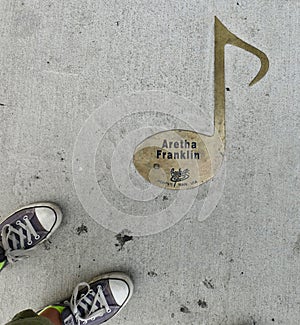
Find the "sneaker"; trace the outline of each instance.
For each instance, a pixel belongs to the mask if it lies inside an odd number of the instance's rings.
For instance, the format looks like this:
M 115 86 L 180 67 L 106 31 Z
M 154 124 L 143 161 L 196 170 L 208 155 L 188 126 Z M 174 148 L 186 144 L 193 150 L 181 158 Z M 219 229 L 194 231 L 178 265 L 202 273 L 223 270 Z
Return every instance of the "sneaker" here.
M 23 207 L 9 216 L 9 217 L 0 223 L 0 271 L 9 263 L 13 263 L 24 258 L 39 244 L 48 239 L 59 226 L 62 219 L 62 214 L 60 208 L 55 204 L 47 202 L 42 202 Z
M 60 312 L 63 325 L 100 325 L 111 319 L 122 310 L 132 296 L 133 290 L 133 284 L 130 278 L 126 274 L 116 272 L 102 275 L 94 279 L 89 283 L 79 283 L 75 288 L 71 297 L 67 300 L 59 304 L 48 306 L 38 313 L 40 314 L 49 308 L 53 308 Z

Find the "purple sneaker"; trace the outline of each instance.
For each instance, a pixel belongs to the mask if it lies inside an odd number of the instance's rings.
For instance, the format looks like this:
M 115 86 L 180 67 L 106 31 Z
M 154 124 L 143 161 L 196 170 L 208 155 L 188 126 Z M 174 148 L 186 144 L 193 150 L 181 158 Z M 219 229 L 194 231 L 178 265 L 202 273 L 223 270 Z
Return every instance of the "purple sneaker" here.
M 114 272 L 112 273 L 102 275 L 94 279 L 89 283 L 80 283 L 76 286 L 70 299 L 56 305 L 52 305 L 45 308 L 38 314 L 40 314 L 49 308 L 53 308 L 60 312 L 63 325 L 99 325 L 104 323 L 112 318 L 122 310 L 132 296 L 133 290 L 133 284 L 130 278 L 122 273 Z
M 47 202 L 42 202 L 23 207 L 9 216 L 9 217 L 0 223 L 0 271 L 9 263 L 13 263 L 24 258 L 39 244 L 48 239 L 59 226 L 62 219 L 62 214 L 60 208 L 55 204 Z

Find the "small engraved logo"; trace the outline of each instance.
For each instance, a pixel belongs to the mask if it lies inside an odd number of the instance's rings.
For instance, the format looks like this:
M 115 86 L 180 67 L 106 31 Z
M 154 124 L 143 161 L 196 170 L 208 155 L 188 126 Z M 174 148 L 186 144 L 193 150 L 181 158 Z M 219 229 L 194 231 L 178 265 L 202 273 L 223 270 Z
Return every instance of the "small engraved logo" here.
M 174 187 L 175 187 L 177 182 L 180 182 L 189 178 L 189 169 L 180 170 L 182 169 L 180 167 L 178 171 L 176 171 L 173 167 L 170 172 L 171 173 L 171 177 L 170 179 L 173 183 L 174 181 Z

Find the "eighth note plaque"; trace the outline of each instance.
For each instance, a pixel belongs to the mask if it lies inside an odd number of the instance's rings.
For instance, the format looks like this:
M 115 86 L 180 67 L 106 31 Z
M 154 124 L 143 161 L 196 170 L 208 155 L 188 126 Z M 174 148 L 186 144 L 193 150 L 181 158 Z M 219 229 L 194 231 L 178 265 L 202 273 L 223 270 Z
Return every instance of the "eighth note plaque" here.
M 188 189 L 196 187 L 213 178 L 220 167 L 224 156 L 226 140 L 225 115 L 225 45 L 228 44 L 241 48 L 257 56 L 260 60 L 261 66 L 259 71 L 255 77 L 250 83 L 250 87 L 261 80 L 267 72 L 269 67 L 269 61 L 267 57 L 263 52 L 242 40 L 229 31 L 220 21 L 216 16 L 215 18 L 215 30 L 214 35 L 215 39 L 214 60 L 214 100 L 215 104 L 214 113 L 214 132 L 210 136 L 202 134 L 189 130 L 170 130 L 157 133 L 151 136 L 138 145 L 135 151 L 133 159 L 135 167 L 138 171 L 146 180 L 155 185 L 163 188 L 176 190 L 181 189 Z

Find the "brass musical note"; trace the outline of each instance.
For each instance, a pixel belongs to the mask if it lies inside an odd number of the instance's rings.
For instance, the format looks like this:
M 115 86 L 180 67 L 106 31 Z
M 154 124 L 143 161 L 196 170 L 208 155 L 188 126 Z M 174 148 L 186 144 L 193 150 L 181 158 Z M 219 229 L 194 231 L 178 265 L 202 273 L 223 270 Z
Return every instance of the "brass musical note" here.
M 254 79 L 250 82 L 249 86 L 253 85 L 262 79 L 266 74 L 269 68 L 269 61 L 267 57 L 263 52 L 242 40 L 229 31 L 221 22 L 216 16 L 215 18 L 215 58 L 214 65 L 215 91 L 214 89 L 215 107 L 214 115 L 215 127 L 219 134 L 222 141 L 225 146 L 225 137 L 226 133 L 225 128 L 225 45 L 230 44 L 241 48 L 255 55 L 260 59 L 261 63 L 261 67 L 258 73 Z
M 147 180 L 153 184 L 168 189 L 186 189 L 196 187 L 212 178 L 220 167 L 222 163 L 224 155 L 226 139 L 225 120 L 225 45 L 230 44 L 241 48 L 255 55 L 260 59 L 261 65 L 259 72 L 250 83 L 250 87 L 263 78 L 267 72 L 269 67 L 269 61 L 267 57 L 263 52 L 242 40 L 229 31 L 220 21 L 216 16 L 215 19 L 215 34 L 214 91 L 215 108 L 214 111 L 214 132 L 212 136 L 209 136 L 188 130 L 171 130 L 158 133 L 153 135 L 145 140 L 136 148 L 133 159 L 135 166 L 141 175 Z

